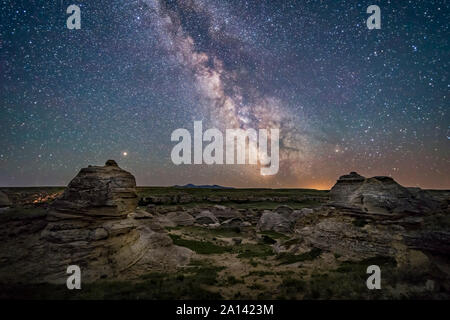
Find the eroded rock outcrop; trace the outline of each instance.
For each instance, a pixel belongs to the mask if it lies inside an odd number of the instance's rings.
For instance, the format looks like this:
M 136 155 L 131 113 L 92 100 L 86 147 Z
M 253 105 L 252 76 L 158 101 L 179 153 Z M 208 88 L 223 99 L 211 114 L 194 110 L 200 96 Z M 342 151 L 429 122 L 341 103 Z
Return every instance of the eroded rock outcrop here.
M 192 253 L 189 249 L 175 246 L 163 228 L 150 215 L 135 210 L 137 201 L 135 179 L 131 174 L 119 168 L 115 162 L 109 160 L 105 166 L 92 166 L 85 168 L 73 179 L 60 199 L 56 200 L 46 216 L 33 223 L 40 228 L 36 230 L 28 229 L 3 239 L 0 245 L 0 282 L 48 282 L 63 283 L 67 280 L 66 268 L 70 265 L 77 265 L 81 268 L 83 281 L 88 282 L 103 278 L 129 277 L 151 271 L 155 268 L 168 269 L 187 263 Z M 12 222 L 3 225 L 1 229 L 7 229 L 13 226 Z
M 8 197 L 4 192 L 0 191 L 0 208 L 8 207 L 12 205 L 12 204 L 9 198 Z
M 128 172 L 118 167 L 117 163 L 112 160 L 108 160 L 104 166 L 91 166 L 81 169 L 77 176 L 71 181 L 61 197 L 53 203 L 53 208 L 57 211 L 67 213 L 71 213 L 96 216 L 115 217 L 122 217 L 133 211 L 137 207 L 138 199 L 136 192 L 136 182 L 134 176 Z
M 204 225 L 219 223 L 219 221 L 214 214 L 207 210 L 204 210 L 195 217 L 195 222 L 199 224 Z
M 217 219 L 221 222 L 223 222 L 232 219 L 239 218 L 243 218 L 243 215 L 235 209 L 224 206 L 219 205 L 215 205 L 212 209 L 212 212 Z
M 266 210 L 262 215 L 257 225 L 257 229 L 263 231 L 274 231 L 282 233 L 288 233 L 292 232 L 294 224 L 293 220 L 289 219 L 289 217 L 283 214 Z
M 179 211 L 175 212 L 171 212 L 165 216 L 176 225 L 174 226 L 190 226 L 194 224 L 195 220 L 193 216 L 188 213 L 184 211 Z
M 390 177 L 382 176 L 378 176 L 370 178 L 366 178 L 354 172 L 352 172 L 348 175 L 341 176 L 337 182 L 330 191 L 330 197 L 332 202 L 337 205 L 358 209 L 364 212 L 385 214 L 396 213 L 429 213 L 438 208 L 438 203 L 426 192 L 418 188 L 407 188 L 402 186 Z

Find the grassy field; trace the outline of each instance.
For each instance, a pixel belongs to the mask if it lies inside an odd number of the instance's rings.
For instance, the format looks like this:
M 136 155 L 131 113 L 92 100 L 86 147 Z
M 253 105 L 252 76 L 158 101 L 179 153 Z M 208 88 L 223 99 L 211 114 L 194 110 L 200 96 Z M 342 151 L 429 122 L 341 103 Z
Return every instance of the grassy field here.
M 255 241 L 250 233 L 240 233 L 227 230 L 209 230 L 196 227 L 167 228 L 172 238 L 177 245 L 188 247 L 197 254 L 190 264 L 173 272 L 150 272 L 134 280 L 102 280 L 92 283 L 82 283 L 82 290 L 67 290 L 65 284 L 57 285 L 51 284 L 21 285 L 1 285 L 0 298 L 41 299 L 131 299 L 197 299 L 202 300 L 215 299 L 375 299 L 428 298 L 426 293 L 393 295 L 394 290 L 367 290 L 366 283 L 366 266 L 374 263 L 383 267 L 382 289 L 392 289 L 399 285 L 422 283 L 426 279 L 419 275 L 413 279 L 398 270 L 394 259 L 387 257 L 379 257 L 358 261 L 342 261 L 336 256 L 314 249 L 298 255 L 276 254 L 267 243 Z M 244 241 L 238 245 L 226 241 L 231 238 L 239 237 Z M 269 236 L 278 237 L 278 241 L 288 241 L 283 237 L 275 233 Z
M 192 188 L 170 187 L 137 187 L 137 191 L 140 197 L 145 197 L 155 195 L 174 195 L 182 193 L 197 196 L 208 196 L 212 195 L 217 196 L 241 196 L 248 197 L 252 196 L 257 197 L 270 197 L 293 196 L 303 195 L 308 196 L 323 196 L 327 194 L 328 190 L 302 189 L 278 189 L 256 188 L 223 189 L 207 188 Z

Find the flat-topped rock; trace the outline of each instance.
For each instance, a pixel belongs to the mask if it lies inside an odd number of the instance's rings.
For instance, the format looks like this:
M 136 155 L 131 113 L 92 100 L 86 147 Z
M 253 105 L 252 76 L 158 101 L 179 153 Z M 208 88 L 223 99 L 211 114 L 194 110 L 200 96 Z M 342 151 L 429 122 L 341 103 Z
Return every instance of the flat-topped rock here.
M 91 166 L 81 169 L 75 178 L 71 181 L 61 197 L 52 204 L 52 208 L 57 211 L 66 212 L 72 212 L 78 214 L 97 216 L 125 217 L 128 213 L 133 212 L 137 205 L 138 199 L 136 192 L 136 182 L 134 176 L 130 173 L 120 168 L 114 160 L 108 160 L 104 166 Z
M 339 205 L 356 208 L 365 212 L 374 213 L 426 213 L 437 209 L 438 203 L 426 192 L 418 188 L 406 188 L 397 183 L 393 178 L 385 176 L 377 176 L 370 178 L 366 178 L 354 172 L 352 172 L 348 175 L 341 176 L 330 191 L 330 198 L 333 203 Z
M 351 194 L 356 191 L 356 189 L 360 187 L 362 183 L 366 178 L 355 172 L 351 172 L 350 174 L 341 176 L 337 181 L 335 185 L 331 188 L 330 192 L 330 196 L 332 201 L 338 203 L 348 203 L 350 200 Z

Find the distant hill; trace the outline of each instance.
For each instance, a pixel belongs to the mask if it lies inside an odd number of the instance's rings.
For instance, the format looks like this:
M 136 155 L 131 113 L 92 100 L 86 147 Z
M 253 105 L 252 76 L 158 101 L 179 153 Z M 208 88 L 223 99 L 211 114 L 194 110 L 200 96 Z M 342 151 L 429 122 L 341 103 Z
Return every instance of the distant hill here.
M 182 186 L 176 185 L 173 187 L 178 188 L 195 188 L 220 189 L 235 189 L 232 187 L 226 187 L 218 185 L 201 185 L 187 184 Z

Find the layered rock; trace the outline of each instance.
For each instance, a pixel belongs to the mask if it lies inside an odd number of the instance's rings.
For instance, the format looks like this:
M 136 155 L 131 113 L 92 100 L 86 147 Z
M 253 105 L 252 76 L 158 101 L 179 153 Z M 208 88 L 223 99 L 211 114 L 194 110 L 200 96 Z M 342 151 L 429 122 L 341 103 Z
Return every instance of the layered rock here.
M 118 167 L 117 163 L 112 160 L 108 160 L 104 166 L 91 166 L 81 169 L 75 178 L 71 181 L 61 197 L 53 203 L 53 208 L 57 211 L 67 213 L 71 213 L 96 216 L 115 217 L 122 217 L 133 211 L 137 207 L 138 199 L 136 192 L 136 182 L 134 176 L 128 172 Z
M 8 207 L 12 205 L 12 204 L 9 198 L 8 197 L 4 192 L 0 191 L 0 208 Z
M 197 223 L 203 225 L 205 225 L 219 223 L 219 221 L 214 214 L 207 210 L 204 210 L 195 217 L 196 224 Z
M 290 215 L 294 211 L 291 207 L 284 205 L 280 206 L 279 206 L 275 209 L 275 213 L 276 212 L 286 217 Z
M 368 226 L 365 228 L 355 226 L 350 218 L 345 219 L 338 216 L 322 219 L 313 225 L 304 227 L 296 232 L 299 237 L 312 247 L 318 248 L 338 254 L 348 258 L 354 258 L 359 259 L 377 256 L 396 256 L 395 242 L 399 242 L 403 239 L 399 234 L 388 227 L 383 228 Z
M 174 222 L 175 226 L 190 226 L 194 224 L 195 220 L 193 216 L 186 212 L 182 211 L 178 211 L 176 212 L 172 212 L 166 215 L 167 219 L 171 220 L 170 221 Z
M 282 233 L 289 233 L 293 231 L 294 221 L 287 216 L 279 213 L 266 210 L 262 215 L 257 225 L 257 229 L 264 231 L 274 231 Z
M 47 215 L 33 223 L 40 228 L 32 231 L 31 227 L 17 234 L 4 238 L 0 245 L 0 282 L 48 282 L 63 283 L 67 280 L 66 268 L 70 265 L 77 265 L 81 268 L 83 281 L 88 282 L 103 278 L 129 277 L 151 271 L 155 268 L 169 269 L 188 262 L 192 252 L 186 248 L 174 246 L 171 239 L 160 225 L 155 222 L 152 215 L 136 210 L 137 197 L 135 190 L 135 179 L 131 174 L 119 168 L 115 162 L 108 161 L 104 167 L 92 166 L 83 169 L 71 182 L 61 198 L 55 201 Z M 13 226 L 12 221 L 1 227 L 5 231 Z
M 330 197 L 333 202 L 338 203 L 344 203 L 342 204 L 349 203 L 351 200 L 352 194 L 359 188 L 366 178 L 362 176 L 355 172 L 351 172 L 350 174 L 341 176 L 337 181 L 335 185 L 331 188 L 330 193 Z
M 396 182 L 391 177 L 381 176 L 366 178 L 354 172 L 352 172 L 348 175 L 341 176 L 337 182 L 330 191 L 331 200 L 334 204 L 358 209 L 364 212 L 385 214 L 396 213 L 429 213 L 438 208 L 438 203 L 428 194 L 424 191 L 418 188 L 407 188 L 402 186 Z
M 217 219 L 221 222 L 223 222 L 232 219 L 238 218 L 242 218 L 242 214 L 234 209 L 227 207 L 219 205 L 215 205 L 212 209 L 212 212 Z

